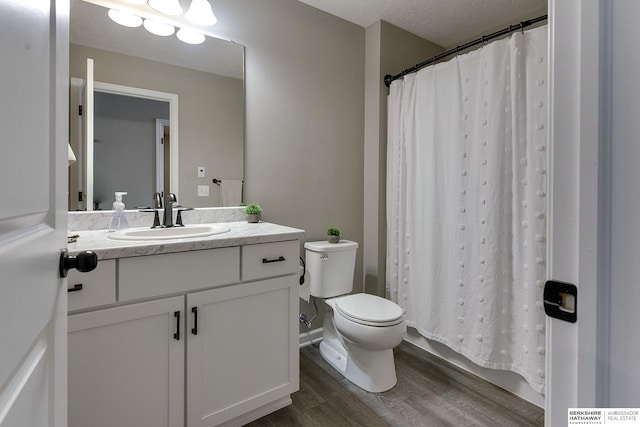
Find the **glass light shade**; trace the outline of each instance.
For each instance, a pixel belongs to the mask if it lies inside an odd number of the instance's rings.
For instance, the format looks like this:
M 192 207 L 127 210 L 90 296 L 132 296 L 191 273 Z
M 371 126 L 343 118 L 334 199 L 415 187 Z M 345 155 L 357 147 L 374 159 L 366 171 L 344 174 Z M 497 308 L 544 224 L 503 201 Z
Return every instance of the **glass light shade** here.
M 123 0 L 127 3 L 132 4 L 145 4 L 146 2 L 146 0 Z
M 183 13 L 182 7 L 180 5 L 178 0 L 148 0 L 148 5 L 157 11 L 167 15 L 175 16 Z
M 115 22 L 119 24 L 124 26 L 133 28 L 138 27 L 142 25 L 142 18 L 133 14 L 114 9 L 110 9 L 108 12 L 108 16 Z
M 175 32 L 175 28 L 171 25 L 149 19 L 145 19 L 143 24 L 145 29 L 151 33 L 160 36 L 170 36 Z
M 182 28 L 176 34 L 179 40 L 189 44 L 202 44 L 205 40 L 205 35 L 197 31 L 192 30 L 188 29 Z
M 189 21 L 197 25 L 205 26 L 209 26 L 217 24 L 217 19 L 213 12 L 210 4 L 208 0 L 192 0 L 190 7 L 185 16 Z

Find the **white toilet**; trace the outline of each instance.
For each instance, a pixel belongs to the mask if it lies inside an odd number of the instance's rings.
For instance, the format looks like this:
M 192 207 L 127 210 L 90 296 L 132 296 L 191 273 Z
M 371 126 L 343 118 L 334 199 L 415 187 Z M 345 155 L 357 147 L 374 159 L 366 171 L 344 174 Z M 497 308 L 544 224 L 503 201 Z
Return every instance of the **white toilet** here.
M 335 244 L 322 241 L 305 243 L 306 255 L 306 264 L 310 280 L 310 294 L 314 297 L 323 299 L 333 310 L 325 315 L 323 331 L 323 339 L 320 345 L 320 353 L 326 361 L 353 383 L 370 392 L 381 392 L 391 389 L 397 382 L 392 349 L 402 341 L 406 328 L 402 309 L 392 301 L 376 296 L 363 293 L 348 295 L 352 290 L 358 243 L 345 240 Z

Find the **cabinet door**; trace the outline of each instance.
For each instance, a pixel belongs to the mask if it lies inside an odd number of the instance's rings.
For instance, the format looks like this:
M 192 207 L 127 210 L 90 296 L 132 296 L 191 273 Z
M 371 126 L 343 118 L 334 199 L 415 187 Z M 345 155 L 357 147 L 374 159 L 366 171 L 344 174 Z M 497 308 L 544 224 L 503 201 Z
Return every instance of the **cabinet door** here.
M 299 388 L 298 303 L 298 290 L 296 275 L 279 278 L 221 288 L 187 295 L 188 328 L 187 333 L 187 424 L 192 427 L 217 425 L 242 415 L 287 396 Z
M 161 427 L 175 427 L 184 425 L 184 297 L 175 297 L 147 302 L 68 316 L 68 426 L 73 427 Z

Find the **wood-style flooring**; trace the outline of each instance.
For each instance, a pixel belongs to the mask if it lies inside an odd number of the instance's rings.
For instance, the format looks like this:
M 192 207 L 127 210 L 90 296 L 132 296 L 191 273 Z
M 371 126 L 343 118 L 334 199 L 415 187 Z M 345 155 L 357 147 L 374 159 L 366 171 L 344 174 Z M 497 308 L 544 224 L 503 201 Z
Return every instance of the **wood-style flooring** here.
M 394 350 L 398 384 L 392 389 L 383 393 L 369 393 L 350 383 L 321 358 L 317 345 L 309 346 L 301 350 L 300 361 L 300 390 L 292 395 L 293 404 L 247 425 L 252 427 L 271 426 L 277 427 L 292 426 L 364 426 L 368 427 L 387 426 L 446 426 L 457 427 L 472 426 L 511 427 L 544 425 L 544 410 L 509 393 L 438 358 L 407 342 L 403 343 Z

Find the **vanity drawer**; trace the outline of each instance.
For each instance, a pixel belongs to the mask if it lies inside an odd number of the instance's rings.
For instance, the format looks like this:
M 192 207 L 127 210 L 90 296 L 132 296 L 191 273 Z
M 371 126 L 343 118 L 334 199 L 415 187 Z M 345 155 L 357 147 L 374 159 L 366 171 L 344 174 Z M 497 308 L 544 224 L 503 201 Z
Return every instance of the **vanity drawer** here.
M 242 246 L 242 280 L 246 281 L 295 273 L 298 271 L 300 249 L 298 240 L 261 244 Z
M 69 271 L 68 276 L 68 311 L 72 311 L 116 303 L 116 260 L 101 260 L 93 271 L 86 273 L 81 273 L 74 269 Z
M 125 301 L 189 291 L 238 282 L 240 278 L 240 255 L 238 247 L 225 248 L 174 253 L 127 258 L 120 258 L 119 263 L 119 301 Z

